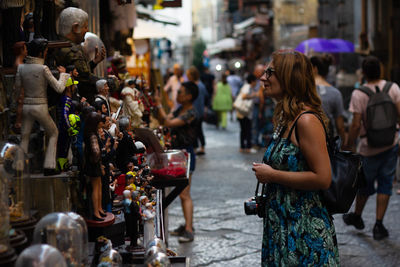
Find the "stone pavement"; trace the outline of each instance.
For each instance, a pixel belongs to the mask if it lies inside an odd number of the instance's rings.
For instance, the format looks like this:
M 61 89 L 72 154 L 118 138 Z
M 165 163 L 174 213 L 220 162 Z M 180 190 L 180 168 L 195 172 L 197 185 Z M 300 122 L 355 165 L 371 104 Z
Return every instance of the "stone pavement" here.
M 251 162 L 261 162 L 264 150 L 254 154 L 239 154 L 239 129 L 238 122 L 230 122 L 226 131 L 218 130 L 209 125 L 205 125 L 206 147 L 206 155 L 197 157 L 197 165 L 192 180 L 192 195 L 194 203 L 194 216 L 195 238 L 193 243 L 180 244 L 175 237 L 169 236 L 169 247 L 180 255 L 190 257 L 191 266 L 210 266 L 215 267 L 230 266 L 235 267 L 260 266 L 260 261 L 262 230 L 262 220 L 256 216 L 245 216 L 243 206 L 243 202 L 254 194 L 256 180 L 251 169 Z M 368 201 L 363 217 L 366 226 L 364 230 L 360 231 L 344 224 L 340 215 L 335 215 L 334 219 L 339 246 L 340 257 L 342 266 L 400 266 L 400 195 L 393 194 L 384 221 L 390 235 L 386 240 L 376 241 L 372 238 L 372 230 L 375 220 L 375 196 Z M 169 208 L 169 229 L 173 229 L 184 222 L 179 199 L 176 199 Z M 395 184 L 395 188 L 399 188 L 400 184 Z

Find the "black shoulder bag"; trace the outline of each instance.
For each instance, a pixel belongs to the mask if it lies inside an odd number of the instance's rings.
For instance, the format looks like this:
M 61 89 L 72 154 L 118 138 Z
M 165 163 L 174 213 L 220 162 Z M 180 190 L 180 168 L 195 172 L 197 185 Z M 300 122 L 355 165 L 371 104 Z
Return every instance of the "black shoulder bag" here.
M 327 131 L 323 121 L 317 113 L 311 111 L 307 111 L 300 114 L 294 123 L 292 129 L 296 127 L 297 121 L 303 114 L 314 114 L 321 122 L 324 128 L 326 137 L 327 147 L 330 159 L 332 174 L 332 179 L 330 187 L 326 190 L 322 190 L 322 201 L 330 214 L 345 213 L 349 210 L 354 200 L 358 190 L 361 186 L 364 178 L 363 172 L 361 166 L 361 156 L 350 151 L 340 151 L 340 138 L 338 137 L 333 139 L 328 137 Z M 299 139 L 296 130 L 296 138 L 299 143 Z M 288 137 L 290 139 L 291 130 Z

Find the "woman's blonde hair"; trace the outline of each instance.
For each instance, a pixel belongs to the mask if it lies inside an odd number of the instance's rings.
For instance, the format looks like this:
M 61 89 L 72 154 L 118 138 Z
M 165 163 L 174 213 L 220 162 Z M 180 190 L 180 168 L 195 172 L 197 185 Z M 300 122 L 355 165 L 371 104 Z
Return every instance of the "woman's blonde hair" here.
M 275 74 L 283 92 L 283 97 L 276 105 L 273 119 L 275 128 L 280 123 L 286 125 L 294 120 L 306 106 L 319 115 L 324 122 L 326 128 L 328 125 L 328 120 L 321 106 L 321 100 L 317 92 L 311 61 L 302 53 L 292 50 L 280 50 L 272 53 L 272 60 L 275 71 L 274 74 Z

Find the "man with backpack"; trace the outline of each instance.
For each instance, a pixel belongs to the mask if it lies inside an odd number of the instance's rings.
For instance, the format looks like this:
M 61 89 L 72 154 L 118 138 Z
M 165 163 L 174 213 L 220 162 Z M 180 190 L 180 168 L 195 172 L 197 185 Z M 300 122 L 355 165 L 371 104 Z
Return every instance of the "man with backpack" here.
M 373 238 L 376 240 L 381 240 L 389 235 L 387 230 L 382 223 L 392 191 L 392 185 L 395 174 L 398 148 L 397 139 L 397 122 L 400 117 L 400 90 L 397 84 L 380 79 L 381 75 L 380 61 L 375 57 L 369 56 L 362 61 L 362 70 L 366 83 L 359 88 L 353 91 L 350 103 L 349 109 L 353 114 L 353 119 L 350 128 L 346 148 L 350 150 L 354 144 L 356 139 L 360 136 L 360 140 L 358 144 L 357 151 L 362 157 L 362 166 L 366 182 L 366 186 L 359 189 L 356 199 L 355 211 L 343 215 L 344 222 L 348 225 L 352 225 L 356 228 L 361 230 L 365 227 L 361 215 L 369 196 L 377 192 L 376 222 L 373 231 Z M 377 181 L 377 189 L 375 189 L 375 181 Z

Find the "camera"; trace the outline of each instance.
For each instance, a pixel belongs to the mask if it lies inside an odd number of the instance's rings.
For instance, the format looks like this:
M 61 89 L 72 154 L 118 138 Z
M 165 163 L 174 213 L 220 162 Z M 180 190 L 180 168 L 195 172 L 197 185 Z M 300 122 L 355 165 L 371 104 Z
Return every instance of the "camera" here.
M 258 217 L 263 218 L 265 218 L 266 212 L 265 207 L 266 209 L 265 203 L 266 205 L 266 196 L 264 195 L 261 195 L 252 197 L 251 198 L 244 202 L 244 210 L 246 215 L 258 215 Z

